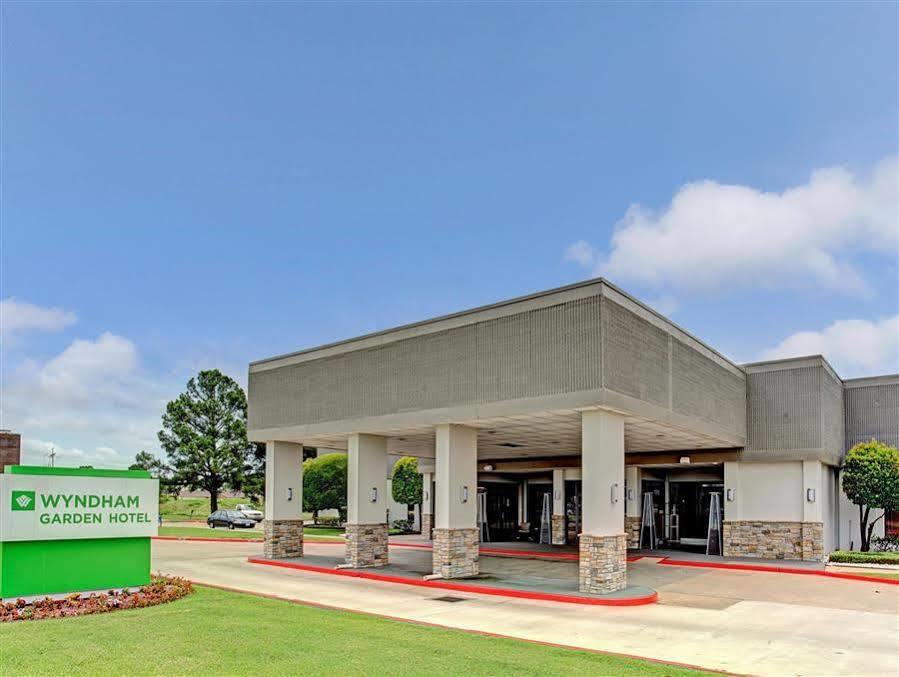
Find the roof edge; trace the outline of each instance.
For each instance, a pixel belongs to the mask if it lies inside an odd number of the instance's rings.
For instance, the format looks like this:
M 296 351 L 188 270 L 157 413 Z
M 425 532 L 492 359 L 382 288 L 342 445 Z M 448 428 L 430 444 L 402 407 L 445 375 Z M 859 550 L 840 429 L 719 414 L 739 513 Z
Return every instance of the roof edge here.
M 596 287 L 596 295 L 605 296 L 604 288 L 609 290 L 631 302 L 647 313 L 655 317 L 676 333 L 697 344 L 738 372 L 745 372 L 744 368 L 668 318 L 658 311 L 620 288 L 603 277 L 597 277 L 571 284 L 540 291 L 415 322 L 400 325 L 337 341 L 249 362 L 249 370 L 254 372 L 254 367 L 261 367 L 272 363 L 313 354 L 347 347 L 354 343 L 369 341 L 385 338 L 393 334 L 419 329 L 469 316 L 492 311 L 515 305 L 588 289 L 592 287 Z

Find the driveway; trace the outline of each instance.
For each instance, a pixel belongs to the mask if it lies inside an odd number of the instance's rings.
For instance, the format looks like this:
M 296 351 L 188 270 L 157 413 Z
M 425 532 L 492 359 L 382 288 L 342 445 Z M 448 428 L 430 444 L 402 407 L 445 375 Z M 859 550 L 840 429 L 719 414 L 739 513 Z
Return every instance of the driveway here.
M 899 675 L 899 586 L 798 575 L 685 568 L 659 565 L 648 559 L 629 564 L 629 582 L 659 590 L 659 604 L 635 607 L 595 607 L 464 593 L 464 603 L 442 603 L 439 590 L 248 564 L 246 557 L 261 555 L 261 544 L 172 541 L 153 541 L 153 570 L 184 576 L 195 581 L 291 599 L 461 629 L 495 633 L 519 638 L 684 663 L 745 674 L 801 675 Z M 554 575 L 575 563 L 551 563 L 483 557 L 486 568 L 514 566 L 517 570 L 551 565 Z M 341 545 L 306 544 L 307 554 L 333 557 Z M 391 559 L 428 558 L 431 553 L 391 547 Z

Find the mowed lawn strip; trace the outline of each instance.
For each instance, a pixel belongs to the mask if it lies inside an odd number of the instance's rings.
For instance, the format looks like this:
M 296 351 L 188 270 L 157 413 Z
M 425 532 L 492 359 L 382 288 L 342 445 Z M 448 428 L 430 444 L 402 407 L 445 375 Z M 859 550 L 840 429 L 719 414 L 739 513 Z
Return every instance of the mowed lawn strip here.
M 424 626 L 348 612 L 316 608 L 273 599 L 196 586 L 194 594 L 182 600 L 150 608 L 65 619 L 0 624 L 0 643 L 5 674 L 307 674 L 402 675 L 469 674 L 480 675 L 515 674 L 543 675 L 576 674 L 617 675 L 697 675 L 706 673 L 657 663 Z
M 263 540 L 263 529 L 261 524 L 252 529 L 237 529 L 233 530 L 219 527 L 214 529 L 198 527 L 164 526 L 159 528 L 159 536 L 166 536 L 210 538 L 230 538 Z M 304 527 L 304 536 L 337 540 L 343 540 L 343 529 L 326 527 Z

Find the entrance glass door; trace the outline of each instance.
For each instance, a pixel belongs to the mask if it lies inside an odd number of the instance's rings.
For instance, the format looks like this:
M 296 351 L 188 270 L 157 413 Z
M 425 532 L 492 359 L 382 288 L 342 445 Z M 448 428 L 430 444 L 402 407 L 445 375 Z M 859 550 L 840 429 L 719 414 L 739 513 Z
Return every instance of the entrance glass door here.
M 680 542 L 682 546 L 690 546 L 705 549 L 709 524 L 709 515 L 712 493 L 723 495 L 724 487 L 722 482 L 686 481 L 669 481 L 670 507 L 672 514 L 677 514 L 680 534 Z M 721 500 L 722 520 L 725 503 Z

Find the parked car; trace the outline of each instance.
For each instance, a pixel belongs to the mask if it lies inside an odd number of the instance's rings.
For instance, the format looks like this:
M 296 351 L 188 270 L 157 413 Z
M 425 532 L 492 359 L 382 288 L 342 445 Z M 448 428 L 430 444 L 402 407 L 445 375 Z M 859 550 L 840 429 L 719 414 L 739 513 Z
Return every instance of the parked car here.
M 264 518 L 264 513 L 261 511 L 256 509 L 249 505 L 245 504 L 238 504 L 235 509 L 241 512 L 249 518 L 254 520 L 256 523 L 261 522 Z
M 230 529 L 241 528 L 255 528 L 256 522 L 237 510 L 219 510 L 214 512 L 207 517 L 207 523 L 210 528 L 214 528 L 217 526 L 222 526 Z

